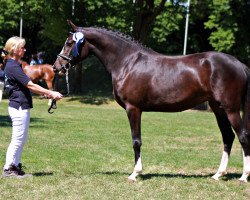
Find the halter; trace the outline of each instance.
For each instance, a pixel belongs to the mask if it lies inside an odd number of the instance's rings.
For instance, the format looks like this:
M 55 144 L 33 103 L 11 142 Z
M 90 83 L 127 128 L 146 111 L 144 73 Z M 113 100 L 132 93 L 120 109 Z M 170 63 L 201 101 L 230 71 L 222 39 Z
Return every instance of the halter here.
M 74 45 L 73 50 L 71 48 L 71 51 L 73 51 L 73 56 L 75 59 L 79 54 L 78 50 L 79 46 L 83 43 L 84 45 L 85 41 L 84 34 L 81 32 L 74 32 L 76 33 L 70 32 L 71 35 L 72 33 L 73 40 L 75 43 L 75 47 Z M 55 72 L 66 71 L 70 68 L 75 66 L 73 65 L 72 64 L 72 57 L 66 56 L 67 55 L 58 54 L 57 57 L 59 57 L 67 61 L 67 63 L 65 64 L 61 64 L 61 68 L 60 71 L 58 71 L 54 65 L 53 68 Z
M 53 71 L 56 73 L 58 73 L 62 71 L 66 71 L 66 80 L 67 88 L 67 92 L 66 96 L 70 95 L 69 94 L 69 83 L 68 72 L 69 68 L 74 67 L 70 62 L 72 61 L 72 58 L 69 57 L 61 54 L 58 54 L 57 57 L 60 57 L 66 60 L 67 62 L 68 60 L 68 63 L 61 65 L 61 69 L 59 70 L 57 69 L 55 65 L 53 65 Z M 55 109 L 57 108 L 56 101 L 57 100 L 53 99 L 51 104 L 48 110 L 48 113 L 52 114 L 53 113 L 55 112 L 50 110 Z
M 61 64 L 61 68 L 59 71 L 54 64 L 53 66 L 53 69 L 55 73 L 60 73 L 58 72 L 64 71 L 66 75 L 67 92 L 66 96 L 69 95 L 69 85 L 68 70 L 72 67 L 74 67 L 74 65 L 72 65 L 72 58 L 76 58 L 79 55 L 78 48 L 81 43 L 85 43 L 85 41 L 83 33 L 79 32 L 74 33 L 70 32 L 70 34 L 73 34 L 73 40 L 75 41 L 76 51 L 75 53 L 73 49 L 73 57 L 66 56 L 66 55 L 59 54 L 58 53 L 57 58 L 61 58 L 67 61 L 67 63 L 65 64 Z M 56 104 L 56 100 L 53 99 L 52 103 L 49 109 L 48 110 L 49 113 L 52 114 L 51 109 L 55 109 L 57 108 Z M 72 52 L 72 49 L 71 50 Z
M 61 68 L 62 69 L 58 70 L 55 65 L 53 65 L 53 69 L 55 73 L 56 72 L 67 71 L 69 68 L 74 67 L 71 63 L 72 59 L 72 58 L 69 57 L 61 54 L 58 54 L 57 57 L 60 57 L 69 62 L 65 64 L 63 64 L 62 63 Z

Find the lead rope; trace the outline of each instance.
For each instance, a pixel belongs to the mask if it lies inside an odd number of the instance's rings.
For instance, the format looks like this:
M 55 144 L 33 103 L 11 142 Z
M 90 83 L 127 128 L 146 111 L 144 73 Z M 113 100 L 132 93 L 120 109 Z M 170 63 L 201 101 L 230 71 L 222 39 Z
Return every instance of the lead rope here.
M 48 113 L 52 114 L 54 111 L 51 111 L 51 109 L 56 109 L 57 108 L 56 101 L 57 100 L 53 99 L 51 104 L 48 110 Z
M 68 73 L 69 75 L 68 71 L 70 70 L 66 69 L 66 79 L 65 77 L 66 81 L 67 88 L 67 92 L 66 96 L 70 95 L 69 94 L 69 80 Z
M 55 112 L 50 110 L 52 109 L 56 109 L 57 108 L 56 101 L 57 100 L 53 99 L 51 104 L 48 110 L 48 113 L 52 114 L 53 113 Z M 67 68 L 66 71 L 66 75 L 65 73 L 66 77 L 65 80 L 66 78 L 67 92 L 66 96 L 70 95 L 69 94 L 69 80 L 68 73 L 69 75 L 68 70 Z

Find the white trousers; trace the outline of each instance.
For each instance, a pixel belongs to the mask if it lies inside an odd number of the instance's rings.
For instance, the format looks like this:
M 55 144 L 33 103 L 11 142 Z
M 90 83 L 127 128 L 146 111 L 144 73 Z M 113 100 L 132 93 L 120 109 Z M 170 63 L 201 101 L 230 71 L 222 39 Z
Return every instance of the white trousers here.
M 0 81 L 0 104 L 2 100 L 2 98 L 4 87 L 4 82 Z
M 16 167 L 20 162 L 21 157 L 23 149 L 23 148 L 27 140 L 29 124 L 30 124 L 30 110 L 28 109 L 24 110 L 20 107 L 18 111 L 17 109 L 10 107 L 8 107 L 9 116 L 10 116 L 12 123 L 12 138 L 7 151 L 6 156 L 6 162 L 4 168 L 4 169 L 8 169 L 13 163 Z

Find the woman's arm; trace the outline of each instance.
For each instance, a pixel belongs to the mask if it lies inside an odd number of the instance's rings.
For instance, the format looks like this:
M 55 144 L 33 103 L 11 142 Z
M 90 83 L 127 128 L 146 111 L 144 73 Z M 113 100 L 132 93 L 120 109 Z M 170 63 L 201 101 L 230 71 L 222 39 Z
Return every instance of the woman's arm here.
M 60 100 L 62 98 L 62 94 L 61 94 L 58 92 L 49 90 L 42 87 L 37 84 L 36 84 L 31 81 L 29 81 L 26 86 L 27 87 L 31 90 L 30 91 L 36 94 L 40 94 L 48 98 L 51 98 L 56 100 Z

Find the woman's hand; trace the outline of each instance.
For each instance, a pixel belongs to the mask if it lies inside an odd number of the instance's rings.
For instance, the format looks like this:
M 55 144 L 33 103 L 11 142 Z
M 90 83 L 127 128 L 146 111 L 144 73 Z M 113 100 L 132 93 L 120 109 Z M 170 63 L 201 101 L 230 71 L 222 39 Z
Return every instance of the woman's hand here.
M 60 93 L 56 91 L 50 91 L 47 96 L 45 94 L 44 96 L 50 99 L 53 99 L 58 100 L 62 99 L 62 96 L 64 96 Z

